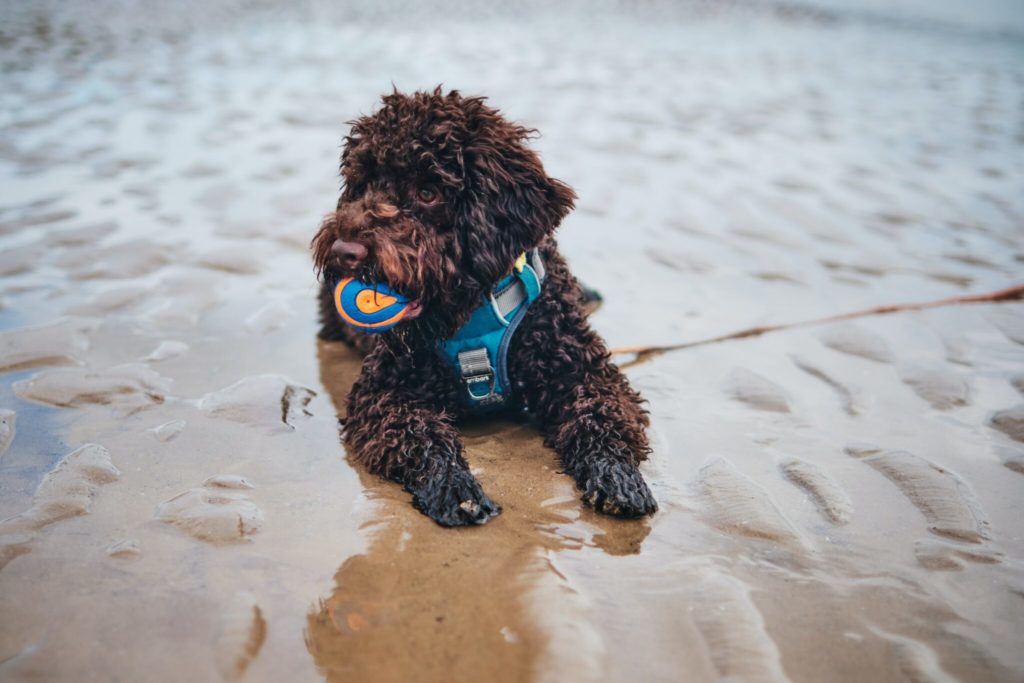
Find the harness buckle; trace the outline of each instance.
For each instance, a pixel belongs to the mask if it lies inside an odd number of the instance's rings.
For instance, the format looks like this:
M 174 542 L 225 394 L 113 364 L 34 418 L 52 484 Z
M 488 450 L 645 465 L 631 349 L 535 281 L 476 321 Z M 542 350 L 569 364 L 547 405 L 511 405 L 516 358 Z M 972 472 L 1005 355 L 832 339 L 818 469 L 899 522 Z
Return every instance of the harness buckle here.
M 503 402 L 504 398 L 495 391 L 497 382 L 497 375 L 490 362 L 486 347 L 458 352 L 457 357 L 460 369 L 461 378 L 465 384 L 467 392 L 471 400 L 480 405 L 489 405 Z

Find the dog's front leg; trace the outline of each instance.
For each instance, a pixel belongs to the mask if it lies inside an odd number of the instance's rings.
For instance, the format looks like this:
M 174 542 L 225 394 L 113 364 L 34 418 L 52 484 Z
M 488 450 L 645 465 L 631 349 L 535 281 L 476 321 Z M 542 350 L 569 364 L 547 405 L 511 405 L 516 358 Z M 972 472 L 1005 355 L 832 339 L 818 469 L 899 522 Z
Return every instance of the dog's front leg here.
M 649 450 L 644 429 L 648 422 L 637 395 L 622 381 L 602 379 L 589 372 L 577 375 L 580 382 L 574 388 L 566 387 L 543 412 L 542 425 L 548 444 L 556 450 L 566 472 L 572 476 L 582 493 L 582 500 L 602 513 L 624 517 L 639 517 L 657 511 L 657 504 L 637 465 L 645 458 Z M 610 368 L 616 375 L 619 370 Z
M 649 421 L 640 397 L 617 367 L 611 363 L 603 341 L 589 327 L 578 297 L 547 296 L 538 301 L 535 317 L 523 324 L 514 372 L 524 380 L 519 386 L 526 406 L 538 419 L 547 444 L 556 451 L 566 472 L 571 475 L 582 492 L 582 500 L 602 513 L 624 517 L 638 517 L 656 512 L 657 504 L 637 466 L 650 452 L 646 431 Z
M 461 440 L 439 398 L 430 396 L 432 384 L 406 381 L 397 387 L 387 378 L 404 374 L 381 371 L 371 354 L 349 397 L 348 416 L 344 422 L 345 442 L 354 458 L 372 472 L 402 484 L 413 496 L 413 506 L 443 526 L 458 526 L 485 523 L 500 512 L 500 508 L 483 491 L 464 460 Z

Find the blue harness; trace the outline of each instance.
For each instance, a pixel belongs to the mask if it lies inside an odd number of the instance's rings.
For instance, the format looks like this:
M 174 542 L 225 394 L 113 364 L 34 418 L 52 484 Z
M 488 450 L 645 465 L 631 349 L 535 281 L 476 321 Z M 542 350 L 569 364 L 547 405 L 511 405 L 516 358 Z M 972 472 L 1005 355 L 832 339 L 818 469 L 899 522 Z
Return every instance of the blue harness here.
M 465 324 L 450 338 L 439 342 L 438 352 L 453 368 L 465 388 L 464 400 L 471 412 L 484 412 L 503 407 L 511 393 L 511 384 L 508 373 L 507 358 L 511 339 L 530 306 L 539 296 L 545 276 L 545 270 L 537 248 L 519 257 L 511 274 L 502 279 L 473 312 Z

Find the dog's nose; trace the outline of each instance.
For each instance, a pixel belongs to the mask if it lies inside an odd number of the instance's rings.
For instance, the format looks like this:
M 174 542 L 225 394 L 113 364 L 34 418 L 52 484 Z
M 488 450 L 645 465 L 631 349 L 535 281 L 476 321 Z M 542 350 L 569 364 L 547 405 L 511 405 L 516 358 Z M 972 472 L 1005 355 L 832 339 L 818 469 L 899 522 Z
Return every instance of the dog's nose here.
M 367 249 L 363 244 L 356 242 L 349 242 L 339 239 L 331 245 L 331 252 L 340 259 L 345 266 L 352 268 L 356 266 L 366 258 L 367 254 Z

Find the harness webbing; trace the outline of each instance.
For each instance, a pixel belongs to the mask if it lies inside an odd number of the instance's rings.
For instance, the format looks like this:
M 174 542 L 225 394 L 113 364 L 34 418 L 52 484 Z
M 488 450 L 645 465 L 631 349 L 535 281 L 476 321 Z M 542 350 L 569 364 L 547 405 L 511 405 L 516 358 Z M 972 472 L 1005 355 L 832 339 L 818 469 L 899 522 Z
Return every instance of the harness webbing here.
M 452 337 L 439 343 L 439 351 L 452 367 L 464 386 L 467 405 L 472 410 L 486 410 L 503 406 L 512 391 L 508 374 L 507 357 L 511 338 L 531 305 L 539 296 L 545 275 L 545 270 L 537 248 L 517 258 L 513 272 L 502 280 L 486 295 L 467 321 Z

